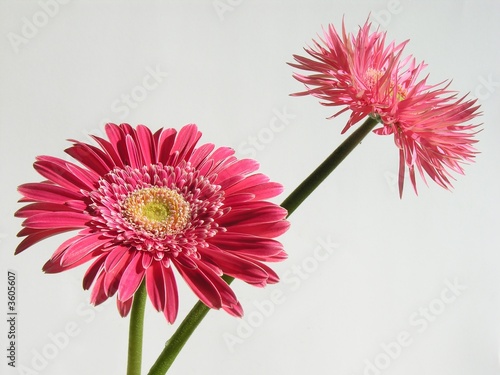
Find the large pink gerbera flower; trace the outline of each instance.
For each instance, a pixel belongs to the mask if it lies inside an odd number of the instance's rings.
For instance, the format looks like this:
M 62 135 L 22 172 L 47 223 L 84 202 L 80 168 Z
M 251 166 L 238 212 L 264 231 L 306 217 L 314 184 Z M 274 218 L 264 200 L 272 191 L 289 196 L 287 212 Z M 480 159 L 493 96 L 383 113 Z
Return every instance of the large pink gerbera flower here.
M 372 116 L 382 123 L 382 127 L 374 131 L 378 134 L 393 134 L 400 153 L 399 184 L 400 194 L 402 194 L 405 170 L 405 165 L 408 169 L 411 180 L 416 192 L 415 166 L 425 181 L 424 171 L 437 183 L 446 189 L 451 187 L 449 170 L 464 173 L 460 163 L 472 160 L 476 153 L 473 147 L 476 125 L 461 125 L 477 116 L 479 106 L 475 106 L 475 100 L 468 100 L 464 97 L 458 98 L 457 93 L 448 90 L 448 84 L 426 85 L 427 76 L 418 82 L 418 76 L 425 66 L 424 62 L 417 65 L 413 56 L 402 58 L 402 52 L 408 41 L 398 44 L 392 42 L 386 45 L 386 33 L 378 31 L 370 32 L 371 24 L 367 21 L 356 35 L 347 34 L 343 23 L 341 37 L 331 24 L 319 42 L 313 41 L 315 47 L 304 49 L 312 58 L 294 55 L 297 64 L 289 64 L 300 69 L 314 72 L 309 75 L 295 73 L 293 77 L 306 85 L 307 90 L 293 95 L 312 95 L 320 98 L 323 105 L 344 107 L 332 116 L 333 117 L 351 109 L 351 115 L 342 133 L 367 116 Z
M 153 307 L 162 311 L 169 322 L 174 322 L 178 309 L 178 296 L 174 268 L 200 299 L 210 308 L 223 309 L 233 315 L 242 316 L 242 309 L 234 293 L 221 277 L 225 274 L 258 286 L 278 282 L 278 275 L 262 262 L 280 261 L 286 258 L 282 245 L 273 238 L 285 232 L 290 224 L 285 220 L 287 210 L 264 200 L 280 194 L 283 186 L 256 172 L 258 163 L 249 159 L 238 160 L 230 148 L 204 144 L 195 148 L 201 134 L 195 125 L 186 125 L 178 133 L 173 129 L 161 129 L 153 134 L 147 127 L 140 125 L 135 129 L 127 124 L 108 124 L 105 129 L 109 140 L 93 136 L 99 147 L 77 141 L 65 151 L 84 166 L 48 156 L 39 156 L 33 166 L 47 181 L 21 185 L 22 202 L 33 202 L 20 209 L 16 215 L 25 219 L 19 236 L 27 236 L 17 248 L 16 254 L 49 236 L 79 229 L 78 234 L 62 243 L 42 269 L 48 273 L 60 272 L 93 260 L 83 279 L 83 287 L 88 290 L 92 284 L 91 301 L 96 305 L 116 294 L 120 313 L 123 317 L 129 313 L 134 294 L 143 280 Z

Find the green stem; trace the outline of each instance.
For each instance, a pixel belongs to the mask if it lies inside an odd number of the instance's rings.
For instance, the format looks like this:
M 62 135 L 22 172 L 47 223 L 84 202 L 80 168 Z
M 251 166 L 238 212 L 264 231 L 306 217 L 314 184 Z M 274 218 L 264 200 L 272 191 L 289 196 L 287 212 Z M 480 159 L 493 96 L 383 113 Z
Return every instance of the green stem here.
M 356 130 L 313 172 L 284 200 L 281 206 L 288 211 L 289 217 L 295 210 L 347 156 L 377 124 L 377 120 L 370 117 Z M 148 374 L 149 375 L 164 375 L 168 370 L 179 353 L 191 335 L 210 309 L 201 302 L 197 302 L 168 342 L 165 346 L 162 352 Z M 235 279 L 224 274 L 223 278 L 229 284 Z
M 295 210 L 326 178 L 349 154 L 364 138 L 374 128 L 378 121 L 369 116 L 366 121 L 357 129 L 340 145 L 334 150 L 330 156 L 311 173 L 282 203 L 281 206 L 288 210 L 288 215 L 291 215 Z
M 129 330 L 128 364 L 127 365 L 127 375 L 140 375 L 141 373 L 142 356 L 143 336 L 143 326 L 145 306 L 146 296 L 145 283 L 143 281 L 138 289 L 135 293 L 131 312 Z
M 150 370 L 148 375 L 164 375 L 168 370 L 179 353 L 191 335 L 209 311 L 209 309 L 205 304 L 200 301 L 198 301 L 192 309 L 166 344 L 162 352 Z M 229 284 L 235 279 L 223 274 L 223 279 Z

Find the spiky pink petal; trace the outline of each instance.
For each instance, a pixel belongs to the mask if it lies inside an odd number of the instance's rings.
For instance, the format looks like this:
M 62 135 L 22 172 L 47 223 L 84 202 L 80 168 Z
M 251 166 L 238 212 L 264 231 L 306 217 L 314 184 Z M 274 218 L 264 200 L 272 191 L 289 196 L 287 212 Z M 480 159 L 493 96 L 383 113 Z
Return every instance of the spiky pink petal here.
M 343 22 L 341 36 L 331 24 L 319 41 L 313 41 L 313 46 L 304 49 L 310 57 L 294 55 L 295 63 L 289 64 L 310 74 L 293 73 L 294 78 L 306 85 L 306 91 L 293 94 L 298 96 L 310 94 L 320 99 L 322 105 L 342 107 L 332 118 L 350 110 L 350 117 L 342 131 L 343 133 L 367 116 L 375 117 L 383 125 L 373 132 L 380 135 L 393 135 L 400 154 L 398 187 L 401 196 L 407 169 L 413 188 L 417 190 L 415 171 L 418 171 L 424 182 L 426 175 L 442 187 L 448 189 L 452 187 L 450 170 L 463 175 L 462 163 L 472 161 L 476 153 L 473 146 L 477 125 L 463 125 L 479 115 L 475 100 L 469 100 L 448 89 L 449 83 L 445 82 L 435 85 L 429 85 L 426 77 L 419 80 L 419 75 L 426 66 L 423 62 L 418 65 L 412 56 L 401 57 L 408 40 L 399 44 L 386 42 L 386 33 L 378 30 L 372 32 L 368 19 L 355 36 L 346 32 Z

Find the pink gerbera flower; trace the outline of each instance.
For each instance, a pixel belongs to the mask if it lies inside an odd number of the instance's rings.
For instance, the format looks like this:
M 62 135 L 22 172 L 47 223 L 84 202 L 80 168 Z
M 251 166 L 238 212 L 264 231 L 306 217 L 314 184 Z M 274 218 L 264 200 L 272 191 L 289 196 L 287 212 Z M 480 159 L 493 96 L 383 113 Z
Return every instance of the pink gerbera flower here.
M 108 140 L 93 136 L 99 147 L 77 141 L 65 151 L 84 166 L 49 156 L 39 156 L 33 166 L 47 181 L 21 185 L 22 202 L 33 202 L 17 211 L 16 216 L 25 218 L 19 236 L 27 236 L 16 249 L 16 254 L 44 239 L 63 232 L 79 230 L 78 234 L 62 243 L 42 269 L 48 273 L 60 272 L 93 260 L 83 279 L 84 290 L 92 287 L 91 302 L 98 305 L 116 293 L 119 312 L 123 317 L 129 313 L 135 291 L 144 279 L 152 305 L 171 323 L 175 321 L 178 309 L 178 296 L 174 269 L 187 283 L 200 300 L 211 308 L 222 309 L 236 316 L 242 316 L 242 308 L 235 295 L 221 276 L 225 274 L 258 286 L 278 282 L 278 275 L 262 262 L 281 261 L 287 257 L 282 245 L 273 238 L 285 232 L 289 226 L 286 210 L 265 200 L 281 193 L 282 186 L 260 173 L 254 173 L 258 168 L 257 162 L 249 159 L 238 160 L 230 148 L 204 144 L 195 148 L 201 134 L 195 125 L 186 125 L 178 133 L 173 129 L 161 129 L 154 133 L 141 124 L 134 129 L 129 124 L 107 124 L 106 129 Z
M 338 34 L 334 26 L 330 25 L 319 42 L 313 41 L 315 47 L 304 49 L 312 58 L 294 55 L 297 64 L 289 64 L 300 69 L 314 72 L 309 75 L 295 73 L 293 77 L 306 85 L 307 90 L 293 95 L 305 95 L 310 94 L 321 99 L 321 105 L 344 107 L 332 116 L 333 117 L 351 109 L 351 115 L 342 133 L 367 116 L 377 119 L 383 125 L 375 133 L 384 135 L 393 134 L 400 153 L 399 184 L 400 196 L 402 192 L 406 165 L 409 171 L 411 181 L 416 192 L 415 168 L 425 181 L 424 171 L 437 183 L 446 189 L 451 187 L 449 170 L 464 174 L 460 163 L 472 160 L 476 153 L 473 146 L 477 141 L 473 139 L 477 125 L 464 124 L 478 115 L 476 101 L 457 97 L 457 92 L 449 91 L 447 84 L 427 85 L 427 76 L 418 82 L 418 76 L 425 66 L 424 62 L 417 65 L 413 56 L 402 58 L 402 52 L 409 40 L 397 45 L 393 42 L 386 44 L 386 33 L 378 31 L 370 32 L 371 24 L 367 21 L 359 30 L 357 35 L 348 34 L 342 24 L 342 37 Z

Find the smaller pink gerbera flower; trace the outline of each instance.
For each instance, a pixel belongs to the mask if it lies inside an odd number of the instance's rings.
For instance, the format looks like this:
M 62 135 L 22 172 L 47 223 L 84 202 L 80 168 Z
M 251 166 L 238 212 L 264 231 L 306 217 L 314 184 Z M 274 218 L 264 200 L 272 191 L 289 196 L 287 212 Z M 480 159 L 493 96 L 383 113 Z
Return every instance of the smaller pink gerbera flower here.
M 92 260 L 83 280 L 84 290 L 92 287 L 91 302 L 97 305 L 116 294 L 119 311 L 122 316 L 128 315 L 136 291 L 144 280 L 151 303 L 172 324 L 176 318 L 178 305 L 176 273 L 182 277 L 201 301 L 211 308 L 221 308 L 233 315 L 242 316 L 242 309 L 235 294 L 221 276 L 225 274 L 257 286 L 278 282 L 279 278 L 264 262 L 281 261 L 287 257 L 282 245 L 273 238 L 284 233 L 289 227 L 286 210 L 265 200 L 280 194 L 282 186 L 269 180 L 264 174 L 255 173 L 259 165 L 251 159 L 238 160 L 230 148 L 205 144 L 195 147 L 201 135 L 195 125 L 187 125 L 178 132 L 173 129 L 161 129 L 154 133 L 142 124 L 134 128 L 127 124 L 107 124 L 106 129 L 108 140 L 93 136 L 99 147 L 77 141 L 65 151 L 84 166 L 49 156 L 39 156 L 33 167 L 47 180 L 42 182 L 20 185 L 21 202 L 31 202 L 16 212 L 16 216 L 25 218 L 19 236 L 26 236 L 17 248 L 16 254 L 44 239 L 60 233 L 77 230 L 77 234 L 62 243 L 42 269 L 48 273 L 62 272 Z
M 460 163 L 471 161 L 476 153 L 473 146 L 476 125 L 464 124 L 479 115 L 475 101 L 457 97 L 457 93 L 448 90 L 448 85 L 426 85 L 427 76 L 418 82 L 418 77 L 425 66 L 424 62 L 417 65 L 413 56 L 400 57 L 408 41 L 398 44 L 392 42 L 386 45 L 386 33 L 378 31 L 370 32 L 371 25 L 367 20 L 356 35 L 347 34 L 343 23 L 341 36 L 331 24 L 319 42 L 313 40 L 314 47 L 304 49 L 312 58 L 294 55 L 296 62 L 290 66 L 314 73 L 307 75 L 295 73 L 294 78 L 306 85 L 307 90 L 293 95 L 312 95 L 321 99 L 322 105 L 343 107 L 331 117 L 335 117 L 351 109 L 351 115 L 342 133 L 367 116 L 377 119 L 383 126 L 374 133 L 382 135 L 394 134 L 396 146 L 400 149 L 399 186 L 401 196 L 404 182 L 405 166 L 408 170 L 411 181 L 416 192 L 415 168 L 425 181 L 425 173 L 443 188 L 452 188 L 449 170 L 463 174 Z

